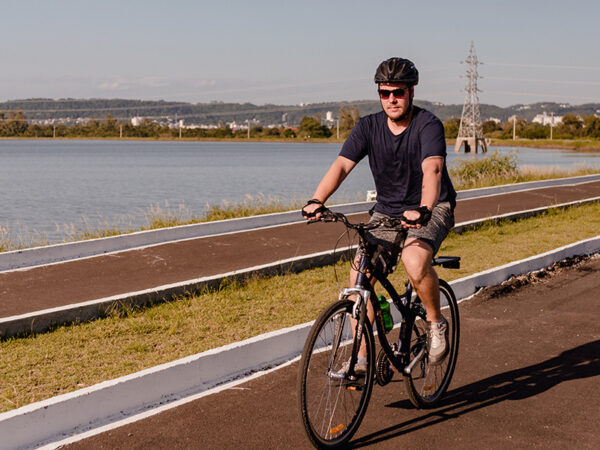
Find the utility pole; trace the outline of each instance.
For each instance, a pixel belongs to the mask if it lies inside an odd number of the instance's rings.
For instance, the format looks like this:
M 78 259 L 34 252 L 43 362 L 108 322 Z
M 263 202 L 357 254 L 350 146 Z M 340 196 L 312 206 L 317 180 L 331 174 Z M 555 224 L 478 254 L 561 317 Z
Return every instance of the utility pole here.
M 516 140 L 516 113 L 513 117 L 513 140 Z
M 121 125 L 120 123 L 120 139 L 122 139 L 123 127 L 122 123 Z
M 56 126 L 57 125 L 53 124 L 53 138 L 56 138 Z
M 338 141 L 340 137 L 339 130 L 339 117 L 336 121 L 337 137 Z
M 553 138 L 553 134 L 554 116 L 554 112 L 551 112 L 550 132 L 550 140 L 554 139 Z
M 246 121 L 248 126 L 247 131 L 247 139 L 250 139 L 250 122 L 248 118 Z
M 487 144 L 484 138 L 479 105 L 478 92 L 482 92 L 477 88 L 477 79 L 481 77 L 478 75 L 477 66 L 482 63 L 478 61 L 475 51 L 473 40 L 472 40 L 468 58 L 463 62 L 468 64 L 466 74 L 467 82 L 465 90 L 466 94 L 462 112 L 458 135 L 455 145 L 455 152 L 459 152 L 464 143 L 465 153 L 473 151 L 477 154 L 479 145 L 481 145 L 482 152 L 487 152 Z

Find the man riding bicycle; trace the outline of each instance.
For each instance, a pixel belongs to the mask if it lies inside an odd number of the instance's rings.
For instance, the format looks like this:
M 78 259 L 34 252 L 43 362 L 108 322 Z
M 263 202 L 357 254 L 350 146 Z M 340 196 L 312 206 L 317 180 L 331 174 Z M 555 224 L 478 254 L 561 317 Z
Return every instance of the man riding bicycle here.
M 379 227 L 369 232 L 369 242 L 378 249 L 376 265 L 388 275 L 394 270 L 400 254 L 408 276 L 427 312 L 429 364 L 434 365 L 441 364 L 447 353 L 447 324 L 440 312 L 438 276 L 432 266 L 433 257 L 454 224 L 454 209 L 456 202 L 456 194 L 446 168 L 446 146 L 443 126 L 440 120 L 430 112 L 413 105 L 414 86 L 418 84 L 419 74 L 413 63 L 406 59 L 394 57 L 382 62 L 376 70 L 375 79 L 383 111 L 360 118 L 335 160 L 319 184 L 312 198 L 302 210 L 309 220 L 319 219 L 324 203 L 336 190 L 361 159 L 368 157 L 377 192 L 376 204 L 372 210 L 372 221 L 388 217 L 404 217 L 412 223 L 402 222 L 409 230 L 405 241 L 401 242 L 401 234 L 392 228 Z M 365 352 L 362 348 L 354 371 L 363 373 L 366 368 Z M 356 266 L 361 255 L 357 255 L 350 273 L 350 286 L 354 286 L 357 275 Z M 374 313 L 370 304 L 368 315 L 372 324 Z

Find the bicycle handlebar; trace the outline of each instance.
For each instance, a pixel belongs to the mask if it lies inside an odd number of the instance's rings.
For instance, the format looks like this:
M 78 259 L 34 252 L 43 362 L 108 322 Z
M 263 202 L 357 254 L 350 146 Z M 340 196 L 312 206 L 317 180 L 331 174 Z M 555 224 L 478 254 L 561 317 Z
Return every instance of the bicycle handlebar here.
M 411 225 L 418 223 L 418 219 L 414 220 L 407 219 L 404 215 L 398 218 L 384 218 L 374 221 L 353 223 L 348 220 L 347 216 L 342 213 L 335 212 L 325 207 L 321 212 L 321 216 L 317 219 L 307 222 L 307 224 L 313 223 L 318 221 L 323 222 L 341 222 L 348 228 L 358 231 L 367 231 L 379 227 L 383 225 L 389 228 L 399 228 L 406 229 L 404 223 Z

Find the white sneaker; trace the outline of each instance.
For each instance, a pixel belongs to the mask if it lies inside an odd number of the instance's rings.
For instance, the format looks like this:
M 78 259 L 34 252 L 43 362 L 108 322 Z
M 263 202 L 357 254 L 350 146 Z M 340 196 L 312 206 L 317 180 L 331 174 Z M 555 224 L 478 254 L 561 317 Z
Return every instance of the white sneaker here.
M 429 360 L 429 364 L 434 365 L 440 365 L 448 353 L 448 325 L 446 319 L 442 316 L 441 322 L 427 323 L 427 327 L 428 331 L 427 336 L 427 341 Z
M 365 375 L 367 371 L 367 358 L 364 356 L 358 356 L 357 362 L 354 367 L 354 371 L 356 375 Z M 340 372 L 347 373 L 349 369 L 350 363 L 350 358 L 342 366 Z

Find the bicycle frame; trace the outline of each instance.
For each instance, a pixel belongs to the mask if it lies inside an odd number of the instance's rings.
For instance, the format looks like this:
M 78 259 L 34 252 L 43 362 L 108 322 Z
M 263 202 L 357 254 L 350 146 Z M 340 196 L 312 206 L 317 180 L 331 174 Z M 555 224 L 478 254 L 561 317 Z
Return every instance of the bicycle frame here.
M 357 360 L 364 327 L 364 323 L 367 318 L 367 305 L 369 301 L 374 310 L 378 333 L 377 333 L 380 344 L 392 365 L 401 373 L 409 376 L 413 366 L 425 355 L 424 347 L 409 365 L 410 332 L 418 312 L 414 311 L 415 305 L 412 301 L 413 289 L 409 281 L 405 284 L 406 288 L 404 294 L 399 294 L 387 277 L 369 263 L 367 258 L 364 254 L 359 260 L 357 278 L 355 287 L 344 289 L 340 295 L 341 300 L 354 298 L 353 318 L 357 320 L 349 370 L 351 375 Z M 377 279 L 386 291 L 403 318 L 400 327 L 400 333 L 396 349 L 392 348 L 386 336 L 378 302 L 371 287 L 371 278 Z M 372 274 L 367 277 L 367 273 Z

